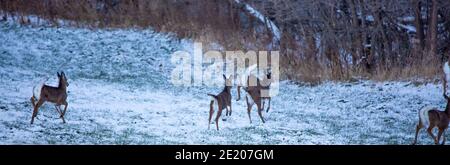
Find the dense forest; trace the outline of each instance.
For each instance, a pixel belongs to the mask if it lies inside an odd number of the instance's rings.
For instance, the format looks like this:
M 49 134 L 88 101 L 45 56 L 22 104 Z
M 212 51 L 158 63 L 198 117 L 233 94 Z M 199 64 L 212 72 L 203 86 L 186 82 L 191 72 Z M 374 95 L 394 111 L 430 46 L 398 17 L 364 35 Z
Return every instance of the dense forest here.
M 441 77 L 441 64 L 450 56 L 450 1 L 446 0 L 316 0 L 150 0 L 38 0 L 0 0 L 0 12 L 1 20 L 13 19 L 23 24 L 32 24 L 46 19 L 53 27 L 65 24 L 78 27 L 99 28 L 152 28 L 158 31 L 175 33 L 181 38 L 191 38 L 204 43 L 213 49 L 215 44 L 219 44 L 226 50 L 280 50 L 281 59 L 281 78 L 314 83 L 330 80 L 345 81 L 359 79 L 390 80 L 434 80 Z M 270 27 L 265 25 L 272 21 L 281 34 L 277 36 Z M 264 19 L 258 18 L 248 5 L 262 14 Z

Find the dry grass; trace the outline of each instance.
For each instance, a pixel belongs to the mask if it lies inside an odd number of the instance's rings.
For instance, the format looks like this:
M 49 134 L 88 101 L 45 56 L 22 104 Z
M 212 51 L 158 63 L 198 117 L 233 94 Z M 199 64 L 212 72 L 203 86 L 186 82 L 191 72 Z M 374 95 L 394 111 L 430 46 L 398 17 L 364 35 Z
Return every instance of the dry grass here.
M 261 23 L 249 14 L 244 12 L 233 0 L 154 0 L 150 1 L 144 0 L 131 0 L 118 3 L 113 0 L 81 0 L 77 1 L 67 0 L 48 0 L 44 1 L 26 0 L 0 0 L 0 10 L 2 15 L 12 17 L 24 24 L 29 23 L 26 15 L 36 15 L 43 19 L 50 20 L 54 26 L 59 26 L 57 19 L 71 20 L 73 26 L 81 27 L 100 28 L 145 28 L 150 27 L 158 31 L 175 33 L 182 38 L 190 38 L 203 43 L 204 51 L 214 49 L 213 45 L 217 43 L 221 45 L 227 50 L 266 50 L 266 45 L 272 41 L 269 31 L 256 31 L 257 27 L 261 27 Z M 364 70 L 357 66 L 353 66 L 339 57 L 338 52 L 331 49 L 324 52 L 318 52 L 312 37 L 305 36 L 307 45 L 301 45 L 293 39 L 292 34 L 285 33 L 281 39 L 280 50 L 280 66 L 281 78 L 318 84 L 324 81 L 332 80 L 343 81 L 352 81 L 356 79 L 371 79 L 380 81 L 393 80 L 422 79 L 426 81 L 435 80 L 441 73 L 441 61 L 436 57 L 425 58 L 419 53 L 412 53 L 411 58 L 403 64 L 394 64 L 376 68 L 370 72 Z

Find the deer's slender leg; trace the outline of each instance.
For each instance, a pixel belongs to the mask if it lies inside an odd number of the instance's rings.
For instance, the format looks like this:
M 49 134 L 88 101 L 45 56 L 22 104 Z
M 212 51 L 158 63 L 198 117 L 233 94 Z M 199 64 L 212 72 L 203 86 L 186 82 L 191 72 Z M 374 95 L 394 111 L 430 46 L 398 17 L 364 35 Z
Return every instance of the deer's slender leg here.
M 208 130 L 210 128 L 212 116 L 214 111 L 214 106 L 213 108 L 214 103 L 213 99 L 210 103 L 209 119 L 208 122 Z
M 36 103 L 35 110 L 34 118 L 35 117 L 36 117 L 38 113 L 39 109 L 43 104 L 45 101 L 41 99 Z
M 34 105 L 32 116 L 31 123 L 32 124 L 33 124 L 36 111 L 36 109 Z
M 415 145 L 417 142 L 418 132 L 419 134 L 420 129 L 422 129 L 422 125 L 420 121 L 419 120 L 419 125 L 418 123 L 416 127 L 415 138 L 412 144 L 413 145 Z
M 231 116 L 232 112 L 232 99 L 231 94 L 227 100 L 227 102 L 228 106 L 227 107 L 229 106 L 229 116 Z
M 221 107 L 219 103 L 219 107 L 217 115 L 215 120 L 216 122 L 216 126 L 217 130 L 219 130 L 219 126 L 218 125 L 219 119 L 221 115 L 222 111 L 222 105 Z
M 270 111 L 269 110 L 271 106 L 271 98 L 268 98 L 268 107 L 266 111 L 266 113 Z
M 232 112 L 232 105 L 230 103 L 229 107 L 230 111 L 229 115 L 231 116 Z
M 230 115 L 229 112 L 230 114 L 229 109 L 228 105 L 225 105 L 226 111 L 226 116 L 228 116 Z
M 226 115 L 226 117 L 221 119 L 223 120 L 221 121 L 226 121 L 228 118 L 229 114 L 229 110 L 228 105 L 225 105 Z
M 63 103 L 63 104 L 65 107 L 63 113 L 62 111 L 62 116 L 64 116 L 66 112 L 68 104 L 65 100 Z
M 440 139 L 444 131 L 443 129 L 439 128 L 439 129 L 437 137 L 437 142 L 434 144 L 438 145 L 440 141 Z
M 45 102 L 41 99 L 39 99 L 39 100 L 35 106 L 34 107 L 33 114 L 32 115 L 31 124 L 33 124 L 34 120 L 34 119 L 37 115 L 39 107 Z
M 36 104 L 35 103 L 35 97 L 33 95 L 30 99 L 33 106 L 34 108 Z
M 56 112 L 57 111 L 60 115 L 61 118 L 62 114 L 62 113 L 59 106 L 55 105 Z
M 246 95 L 247 108 L 248 116 L 250 121 L 250 125 L 252 123 L 251 116 L 250 114 L 251 110 L 253 104 L 250 104 L 248 100 L 248 98 Z
M 56 111 L 57 110 L 60 115 L 60 117 L 63 121 L 64 124 L 65 122 L 64 115 L 62 113 L 60 106 L 56 106 L 55 104 Z
M 264 109 L 265 105 L 265 100 L 262 98 L 260 98 L 262 103 L 262 105 L 261 109 Z
M 435 136 L 433 135 L 432 131 L 433 127 L 429 126 L 431 127 L 428 127 L 427 131 L 428 133 L 433 139 L 435 143 L 436 144 L 437 144 L 437 140 Z
M 265 122 L 265 121 L 262 115 L 262 113 L 263 109 L 259 106 L 258 105 L 257 103 L 258 113 L 258 114 L 264 124 Z
M 237 91 L 238 95 L 237 93 L 238 96 L 236 100 L 237 101 L 239 101 L 241 97 L 240 92 L 241 94 L 240 90 L 241 86 L 239 86 L 237 87 Z
M 446 136 L 445 133 L 447 130 L 448 129 L 444 129 L 443 134 L 443 140 L 441 144 L 442 145 L 444 145 L 446 140 Z
M 61 117 L 60 115 L 61 119 L 62 117 L 63 123 L 65 123 L 65 119 L 64 118 L 68 105 L 68 104 L 65 100 L 63 104 L 65 106 L 64 108 L 64 112 L 63 110 Z

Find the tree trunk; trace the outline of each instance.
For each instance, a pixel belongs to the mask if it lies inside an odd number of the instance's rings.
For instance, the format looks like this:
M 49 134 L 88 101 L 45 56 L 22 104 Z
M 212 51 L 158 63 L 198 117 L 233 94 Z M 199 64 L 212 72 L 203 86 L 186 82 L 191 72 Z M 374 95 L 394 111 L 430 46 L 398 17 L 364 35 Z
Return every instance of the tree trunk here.
M 374 34 L 378 34 L 380 36 L 373 36 L 373 44 L 378 45 L 372 49 L 378 53 L 378 59 L 376 59 L 377 69 L 381 69 L 386 70 L 384 69 L 388 67 L 387 59 L 387 55 L 389 55 L 391 50 L 390 40 L 389 40 L 387 36 L 385 27 L 383 24 L 383 17 L 382 12 L 381 2 L 375 1 L 374 3 L 373 11 L 375 22 L 375 28 L 378 32 Z
M 357 32 L 355 33 L 354 34 L 354 39 L 352 47 L 353 47 L 354 51 L 353 53 L 352 51 L 352 64 L 353 66 L 357 66 L 359 65 L 358 63 L 361 56 L 361 47 L 362 43 L 361 30 L 359 23 L 358 15 L 357 13 L 355 0 L 353 0 L 348 4 L 350 5 L 352 20 L 352 28 Z M 362 14 L 362 19 L 364 19 L 364 17 Z
M 428 37 L 428 48 L 429 52 L 428 56 L 433 56 L 433 57 L 437 55 L 437 35 L 438 11 L 437 0 L 432 0 L 432 4 L 431 8 L 429 25 L 427 37 Z
M 420 0 L 414 0 L 413 3 L 414 11 L 415 15 L 415 19 L 416 33 L 416 38 L 418 39 L 421 50 L 423 50 L 425 45 L 424 32 L 423 25 L 422 16 L 421 12 L 422 6 L 421 7 L 422 4 Z
M 361 22 L 361 37 L 362 41 L 361 48 L 361 64 L 360 64 L 363 70 L 362 71 L 366 73 L 369 73 L 370 71 L 370 67 L 369 60 L 371 52 L 369 46 L 365 46 L 371 44 L 369 39 L 368 34 L 370 34 L 370 27 L 369 29 L 366 25 L 366 19 L 362 19 Z M 361 13 L 361 16 L 364 17 L 366 16 L 365 5 L 366 2 L 363 0 L 359 0 L 359 5 Z

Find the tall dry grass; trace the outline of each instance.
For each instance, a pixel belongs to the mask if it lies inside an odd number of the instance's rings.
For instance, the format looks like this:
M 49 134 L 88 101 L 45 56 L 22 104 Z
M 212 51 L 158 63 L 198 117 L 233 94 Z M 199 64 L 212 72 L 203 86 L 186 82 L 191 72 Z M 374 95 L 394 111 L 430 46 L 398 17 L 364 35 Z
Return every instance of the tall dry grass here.
M 215 42 L 221 45 L 227 50 L 266 50 L 268 45 L 272 40 L 270 31 L 264 29 L 262 23 L 244 10 L 240 4 L 236 4 L 234 0 L 76 0 L 0 0 L 1 20 L 10 17 L 24 24 L 29 23 L 28 15 L 35 15 L 42 19 L 49 20 L 54 26 L 58 26 L 58 20 L 70 20 L 71 26 L 95 28 L 152 28 L 157 31 L 174 33 L 181 38 L 190 38 L 203 43 L 205 51 L 212 49 Z M 341 57 L 339 50 L 354 50 L 351 44 L 353 37 L 332 36 L 330 41 L 317 47 L 314 36 L 318 32 L 314 29 L 301 33 L 305 41 L 300 44 L 297 38 L 299 34 L 286 30 L 285 24 L 280 45 L 276 49 L 280 49 L 280 64 L 281 78 L 295 80 L 317 84 L 327 80 L 346 81 L 352 81 L 356 79 L 370 79 L 382 81 L 387 80 L 405 80 L 414 79 L 433 80 L 441 74 L 441 65 L 443 61 L 438 57 L 424 54 L 422 50 L 410 49 L 407 58 L 395 61 L 374 60 L 377 51 L 367 49 L 370 66 L 355 66 L 345 57 Z

